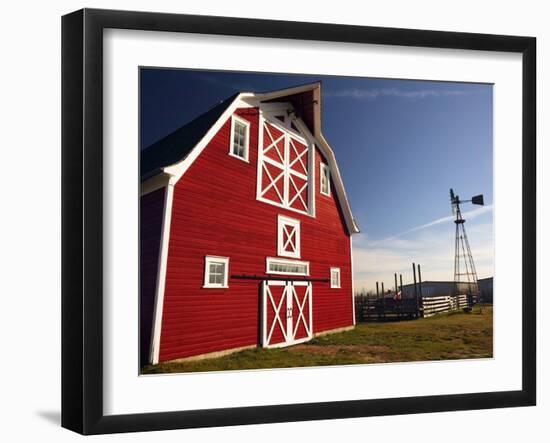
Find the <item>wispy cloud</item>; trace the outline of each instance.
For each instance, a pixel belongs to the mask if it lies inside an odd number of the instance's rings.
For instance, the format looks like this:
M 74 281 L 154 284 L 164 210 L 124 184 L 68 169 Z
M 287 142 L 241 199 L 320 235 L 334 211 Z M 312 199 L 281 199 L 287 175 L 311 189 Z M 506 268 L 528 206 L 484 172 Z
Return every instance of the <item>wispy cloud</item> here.
M 374 88 L 370 89 L 352 88 L 344 89 L 332 91 L 329 90 L 324 92 L 324 97 L 329 98 L 349 98 L 363 100 L 373 100 L 380 97 L 392 97 L 408 99 L 422 99 L 443 97 L 462 96 L 470 93 L 466 91 L 457 89 L 453 90 L 424 89 L 422 90 L 405 90 L 397 88 Z
M 453 280 L 454 230 L 451 225 L 448 229 L 440 230 L 435 227 L 445 222 L 449 222 L 453 217 L 445 217 L 412 229 L 404 233 L 392 236 L 382 240 L 372 240 L 365 234 L 354 235 L 353 246 L 354 268 L 354 282 L 357 290 L 374 288 L 376 281 L 385 282 L 387 286 L 393 287 L 393 276 L 395 272 L 403 274 L 404 284 L 412 281 L 411 262 L 422 264 L 422 275 L 424 280 Z M 479 278 L 493 275 L 493 228 L 492 221 L 486 222 L 480 220 L 468 226 L 468 234 Z M 475 210 L 469 212 L 468 220 L 475 218 L 484 212 L 489 212 L 488 208 L 484 211 Z
M 436 219 L 424 224 L 417 226 L 379 241 L 380 242 L 384 242 L 391 238 L 396 238 L 418 231 L 442 224 L 447 223 L 455 219 L 454 215 L 448 215 L 450 216 L 443 217 Z M 462 215 L 464 219 L 469 220 L 473 219 L 479 216 L 493 211 L 493 204 L 485 206 L 469 211 L 463 212 Z

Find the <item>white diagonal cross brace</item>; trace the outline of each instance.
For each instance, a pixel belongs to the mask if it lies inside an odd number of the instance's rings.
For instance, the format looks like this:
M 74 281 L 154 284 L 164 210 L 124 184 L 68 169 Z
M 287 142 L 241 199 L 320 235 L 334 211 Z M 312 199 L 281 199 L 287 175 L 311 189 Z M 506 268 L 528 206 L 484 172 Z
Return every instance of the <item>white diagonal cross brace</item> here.
M 264 148 L 263 153 L 267 153 L 270 149 L 274 148 L 282 163 L 284 164 L 285 162 L 284 158 L 279 151 L 277 144 L 281 139 L 284 139 L 285 135 L 284 133 L 275 140 L 271 133 L 267 124 L 265 126 L 267 134 L 271 140 L 271 144 Z
M 299 324 L 301 319 L 305 329 L 308 336 L 308 338 L 311 334 L 309 326 L 307 324 L 303 311 L 310 292 L 311 287 L 307 286 L 302 303 L 300 303 L 295 287 L 292 287 L 294 298 L 295 299 L 299 309 L 299 315 L 297 320 L 295 326 L 292 336 L 293 340 L 295 339 Z
M 290 144 L 297 156 L 290 164 L 289 166 L 292 167 L 298 160 L 302 166 L 303 170 L 307 172 L 307 168 L 303 162 L 302 157 L 307 154 L 308 151 L 306 146 L 302 152 L 303 153 L 298 153 L 298 152 L 292 139 L 290 139 Z
M 280 317 L 280 310 L 284 300 L 285 302 L 287 297 L 286 292 L 287 291 L 286 286 L 283 290 L 283 293 L 279 302 L 277 306 L 274 300 L 270 289 L 266 286 L 266 291 L 268 294 L 272 307 L 274 311 L 274 317 L 267 340 L 267 343 L 270 343 L 271 339 L 276 323 L 278 323 L 286 342 L 288 340 L 286 328 L 283 326 L 282 321 Z
M 302 197 L 301 195 L 305 188 L 307 187 L 308 183 L 307 181 L 303 184 L 301 188 L 298 188 L 295 183 L 292 177 L 291 173 L 289 176 L 290 181 L 295 189 L 296 193 L 294 197 L 289 201 L 289 206 L 293 204 L 294 201 L 299 197 L 305 209 L 306 208 L 307 210 L 307 205 L 305 201 Z

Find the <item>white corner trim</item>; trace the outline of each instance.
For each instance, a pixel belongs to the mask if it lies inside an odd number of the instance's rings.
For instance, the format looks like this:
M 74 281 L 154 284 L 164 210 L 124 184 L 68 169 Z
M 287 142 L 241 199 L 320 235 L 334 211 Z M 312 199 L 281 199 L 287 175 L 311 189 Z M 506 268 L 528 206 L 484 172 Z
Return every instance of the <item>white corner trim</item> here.
M 229 260 L 229 257 L 216 256 L 210 255 L 206 255 L 205 260 L 204 275 L 203 288 L 216 289 L 224 289 L 228 288 Z M 223 263 L 225 267 L 224 274 L 224 280 L 222 284 L 217 284 L 209 283 L 209 266 L 212 262 L 219 263 Z
M 151 364 L 157 364 L 159 361 L 160 345 L 160 341 L 162 325 L 162 319 L 165 290 L 166 275 L 172 212 L 173 197 L 174 187 L 173 183 L 169 183 L 166 187 L 165 195 L 164 210 L 162 225 L 160 244 L 158 265 L 153 317 L 153 332 L 151 337 L 150 356 L 149 360 Z
M 352 315 L 353 325 L 357 324 L 356 323 L 355 301 L 354 274 L 353 250 L 353 236 L 351 235 L 349 236 L 350 246 L 350 257 L 351 279 L 351 295 L 352 311 Z
M 231 115 L 231 124 L 229 141 L 229 145 L 228 154 L 233 157 L 240 160 L 249 163 L 250 138 L 250 122 L 247 120 L 242 118 L 235 114 Z M 244 151 L 245 149 L 245 156 L 244 158 L 234 154 L 233 151 L 233 142 L 234 138 L 235 122 L 238 122 L 242 124 L 246 127 L 245 140 Z

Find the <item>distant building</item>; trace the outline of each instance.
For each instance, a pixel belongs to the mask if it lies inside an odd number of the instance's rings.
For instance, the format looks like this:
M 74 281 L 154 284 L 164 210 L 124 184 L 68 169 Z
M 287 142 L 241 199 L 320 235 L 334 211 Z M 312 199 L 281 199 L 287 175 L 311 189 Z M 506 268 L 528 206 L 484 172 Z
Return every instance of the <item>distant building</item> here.
M 421 281 L 421 292 L 423 297 L 433 297 L 454 295 L 455 287 L 455 281 Z M 414 284 L 408 284 L 403 286 L 402 291 L 402 298 L 415 298 L 415 288 Z M 459 294 L 468 294 L 470 284 L 466 282 L 461 282 L 459 285 Z M 478 280 L 481 293 L 481 282 L 488 279 L 484 279 Z M 492 276 L 491 279 L 491 301 L 492 299 Z M 420 286 L 417 282 L 417 291 L 419 291 Z
M 482 303 L 488 303 L 493 304 L 493 276 L 488 278 L 478 279 L 479 297 L 479 301 Z

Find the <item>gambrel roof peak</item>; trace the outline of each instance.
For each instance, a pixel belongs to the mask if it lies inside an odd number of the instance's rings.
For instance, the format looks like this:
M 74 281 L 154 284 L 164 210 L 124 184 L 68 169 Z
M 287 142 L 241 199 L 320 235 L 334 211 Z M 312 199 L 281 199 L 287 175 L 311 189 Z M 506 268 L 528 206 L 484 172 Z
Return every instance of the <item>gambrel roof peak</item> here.
M 329 166 L 337 197 L 349 232 L 353 234 L 360 231 L 353 217 L 333 151 L 321 132 L 321 81 L 278 90 L 263 92 L 244 92 L 238 93 L 221 102 L 205 113 L 145 149 L 141 153 L 141 163 L 140 172 L 142 184 L 161 175 L 176 183 L 187 169 L 238 107 L 260 107 L 264 104 L 281 102 L 291 104 L 294 112 L 302 120 L 318 148 L 322 153 Z

